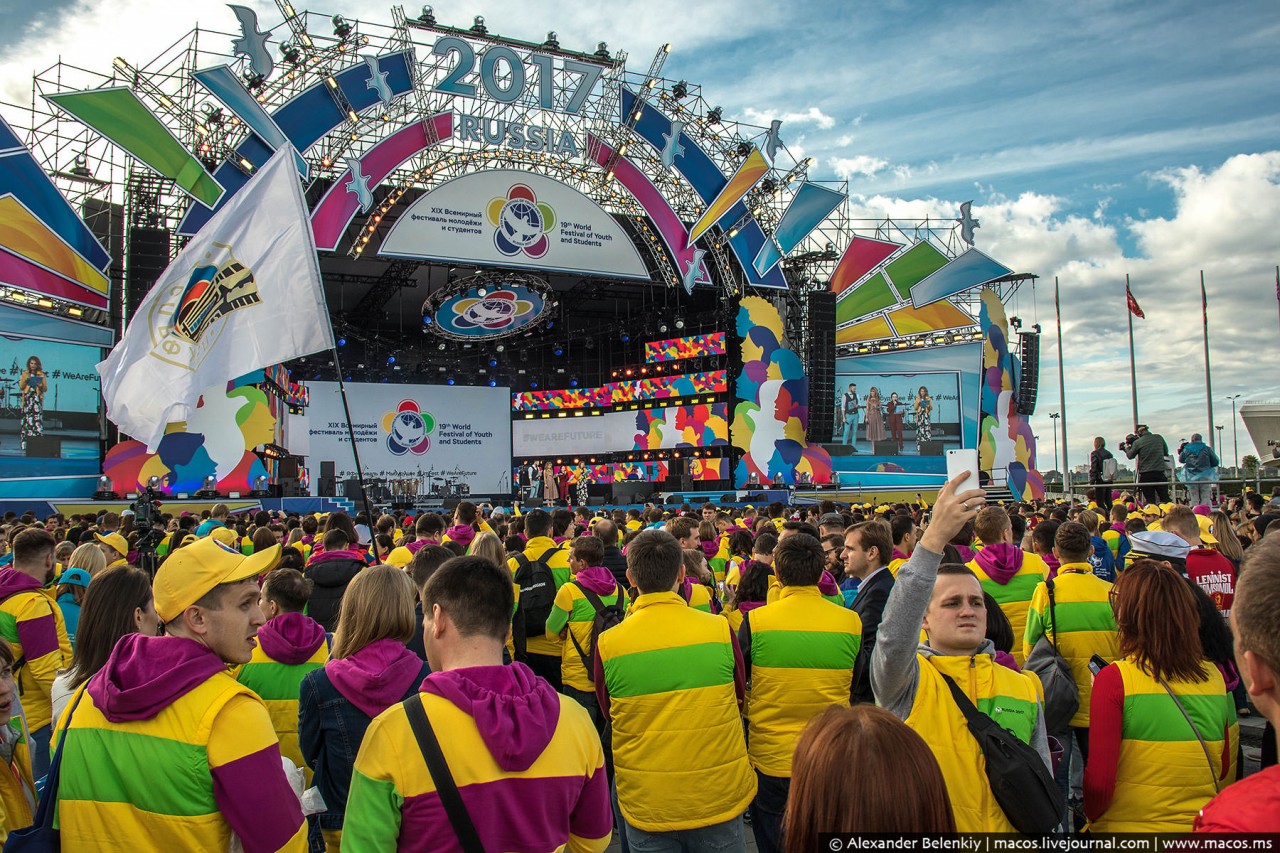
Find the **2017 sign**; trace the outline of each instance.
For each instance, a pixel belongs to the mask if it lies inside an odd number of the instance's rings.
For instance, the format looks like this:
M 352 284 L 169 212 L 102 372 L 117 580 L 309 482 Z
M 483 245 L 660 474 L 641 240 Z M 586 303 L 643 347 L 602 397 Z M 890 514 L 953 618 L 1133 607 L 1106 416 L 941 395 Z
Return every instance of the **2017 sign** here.
M 529 64 L 536 70 L 538 107 L 545 110 L 559 110 L 572 115 L 580 111 L 603 73 L 603 66 L 571 59 L 563 59 L 563 70 L 581 75 L 565 104 L 559 107 L 555 102 L 553 56 L 532 53 Z M 486 94 L 495 101 L 508 104 L 518 102 L 524 94 L 529 76 L 522 58 L 512 48 L 502 45 L 492 45 L 485 49 L 479 59 L 480 84 Z M 457 54 L 457 65 L 434 87 L 438 91 L 466 97 L 476 97 L 479 91 L 475 82 L 464 82 L 464 78 L 474 73 L 477 59 L 475 50 L 469 42 L 459 36 L 444 36 L 437 40 L 433 49 L 434 55 L 442 57 Z M 506 72 L 500 77 L 498 71 L 500 62 Z

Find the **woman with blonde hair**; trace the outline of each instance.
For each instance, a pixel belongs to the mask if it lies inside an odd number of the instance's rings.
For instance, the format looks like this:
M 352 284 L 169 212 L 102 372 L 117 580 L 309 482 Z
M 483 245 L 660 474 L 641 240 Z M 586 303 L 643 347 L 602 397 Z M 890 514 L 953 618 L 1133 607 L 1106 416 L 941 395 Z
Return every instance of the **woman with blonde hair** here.
M 827 847 L 818 843 L 820 833 L 953 833 L 956 829 L 952 808 L 939 764 L 923 738 L 887 710 L 865 703 L 852 706 L 832 705 L 810 722 L 800 737 L 795 750 L 784 827 L 785 853 L 806 853 Z
M 501 539 L 495 533 L 484 531 L 477 534 L 470 544 L 466 555 L 480 556 L 492 560 L 497 566 L 505 566 L 508 558 Z
M 1229 516 L 1225 511 L 1220 509 L 1212 512 L 1209 517 L 1213 534 L 1218 541 L 1214 547 L 1233 564 L 1238 574 L 1244 554 L 1243 546 L 1236 533 Z
M 106 558 L 102 551 L 95 542 L 81 544 L 75 548 L 63 569 L 79 568 L 88 571 L 91 578 L 95 577 L 106 568 Z
M 376 715 L 414 694 L 431 669 L 405 647 L 416 629 L 413 580 L 403 570 L 385 564 L 363 570 L 350 582 L 343 596 L 329 662 L 308 674 L 301 683 L 299 711 L 299 744 L 305 761 L 314 773 L 314 782 L 323 796 L 327 810 L 318 817 L 328 852 L 339 851 L 343 820 L 354 762 L 365 732 Z

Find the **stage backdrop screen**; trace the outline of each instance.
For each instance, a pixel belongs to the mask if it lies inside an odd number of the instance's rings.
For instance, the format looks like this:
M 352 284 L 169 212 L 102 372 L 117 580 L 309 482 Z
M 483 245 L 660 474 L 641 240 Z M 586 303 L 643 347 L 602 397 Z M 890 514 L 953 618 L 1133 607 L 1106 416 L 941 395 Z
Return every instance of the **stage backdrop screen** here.
M 97 474 L 99 470 L 99 433 L 100 381 L 94 365 L 102 359 L 103 351 L 100 347 L 36 339 L 6 334 L 0 336 L 0 467 L 10 474 L 30 477 Z M 20 379 L 32 358 L 37 359 L 44 376 L 45 393 L 24 405 Z
M 431 477 L 441 477 L 469 485 L 473 493 L 488 494 L 510 491 L 511 447 L 510 388 L 346 383 L 347 395 L 365 480 L 420 480 L 425 494 Z M 318 472 L 321 462 L 333 461 L 339 482 L 355 476 L 355 466 L 338 383 L 310 382 L 311 402 L 306 417 L 309 446 L 308 469 Z

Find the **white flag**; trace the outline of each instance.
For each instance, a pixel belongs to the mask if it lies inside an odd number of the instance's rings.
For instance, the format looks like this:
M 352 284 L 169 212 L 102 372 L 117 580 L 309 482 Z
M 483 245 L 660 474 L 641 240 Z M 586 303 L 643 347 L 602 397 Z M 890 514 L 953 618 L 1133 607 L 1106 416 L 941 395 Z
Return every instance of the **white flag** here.
M 264 367 L 334 346 L 307 208 L 290 147 L 285 146 L 201 229 L 157 281 L 127 327 L 121 341 L 98 367 L 109 418 L 125 433 L 145 442 L 152 451 L 163 436 L 167 423 L 188 419 L 203 390 Z

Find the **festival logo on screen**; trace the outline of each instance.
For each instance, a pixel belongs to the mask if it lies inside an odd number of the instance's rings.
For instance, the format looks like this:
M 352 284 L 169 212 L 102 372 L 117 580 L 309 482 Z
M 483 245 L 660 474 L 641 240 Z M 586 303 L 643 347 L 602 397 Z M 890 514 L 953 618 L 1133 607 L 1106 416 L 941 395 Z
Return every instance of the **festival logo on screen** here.
M 461 330 L 480 329 L 497 332 L 524 325 L 531 321 L 537 310 L 534 302 L 522 298 L 514 291 L 502 290 L 480 297 L 459 300 L 450 306 L 455 315 L 451 320 L 454 327 Z
M 495 228 L 494 240 L 497 249 L 504 255 L 513 257 L 522 253 L 533 259 L 541 259 L 547 252 L 551 243 L 546 236 L 556 224 L 555 212 L 550 205 L 538 202 L 535 192 L 525 184 L 512 184 L 505 197 L 492 198 L 487 207 L 487 215 L 490 222 Z
M 418 403 L 412 400 L 402 400 L 395 411 L 385 413 L 382 419 L 382 428 L 387 433 L 386 442 L 389 451 L 393 454 L 399 456 L 409 453 L 420 455 L 427 453 L 431 446 L 430 433 L 434 432 L 436 425 L 435 419 L 431 413 L 420 409 Z

